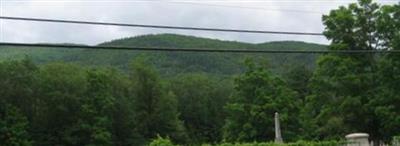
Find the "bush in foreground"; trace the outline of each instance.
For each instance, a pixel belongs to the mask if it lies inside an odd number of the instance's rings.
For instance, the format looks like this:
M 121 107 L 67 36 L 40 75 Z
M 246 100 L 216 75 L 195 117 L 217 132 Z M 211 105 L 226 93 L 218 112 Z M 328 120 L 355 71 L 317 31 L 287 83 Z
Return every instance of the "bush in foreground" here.
M 394 138 L 393 136 L 392 145 L 395 146 L 396 146 L 400 145 L 400 136 L 395 136 Z
M 149 145 L 150 146 L 179 146 L 174 144 L 173 144 L 169 138 L 162 138 L 162 137 L 158 135 L 156 140 L 155 138 Z
M 318 142 L 308 141 L 300 141 L 293 143 L 289 143 L 279 144 L 271 142 L 264 142 L 256 143 L 258 142 L 250 143 L 223 143 L 214 145 L 208 144 L 204 144 L 201 146 L 336 146 L 343 145 L 346 143 L 335 141 L 322 141 Z M 158 138 L 153 140 L 149 145 L 150 146 L 180 146 L 174 144 L 167 138 L 163 138 L 159 136 L 158 137 Z

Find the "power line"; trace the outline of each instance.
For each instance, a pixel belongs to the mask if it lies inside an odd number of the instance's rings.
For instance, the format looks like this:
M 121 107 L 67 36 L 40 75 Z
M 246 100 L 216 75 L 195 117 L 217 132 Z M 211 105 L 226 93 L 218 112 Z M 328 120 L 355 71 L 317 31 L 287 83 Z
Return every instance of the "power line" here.
M 58 48 L 81 49 L 103 49 L 124 50 L 147 51 L 153 51 L 176 52 L 205 52 L 228 53 L 256 53 L 275 54 L 279 53 L 284 54 L 284 53 L 299 54 L 325 54 L 329 53 L 344 54 L 349 54 L 370 53 L 400 53 L 400 50 L 392 50 L 388 51 L 378 50 L 308 50 L 274 50 L 252 49 L 221 49 L 199 48 L 195 48 L 191 49 L 187 48 L 177 48 L 155 47 L 134 47 L 112 46 L 98 46 L 76 45 L 54 44 L 42 44 L 22 43 L 18 43 L 0 42 L 0 46 L 28 47 L 49 47 Z
M 303 10 L 285 9 L 277 9 L 269 8 L 255 7 L 237 6 L 230 5 L 212 4 L 203 3 L 189 2 L 184 2 L 164 1 L 166 2 L 178 4 L 185 4 L 192 5 L 205 6 L 220 7 L 231 8 L 248 9 L 255 10 L 272 11 L 286 12 L 297 13 L 303 13 L 316 14 L 321 15 L 325 13 L 316 11 Z
M 170 29 L 188 30 L 209 31 L 229 32 L 248 33 L 253 33 L 270 34 L 274 34 L 295 35 L 304 35 L 319 36 L 323 36 L 323 34 L 322 33 L 302 32 L 298 32 L 278 31 L 274 31 L 252 30 L 230 29 L 213 28 L 193 27 L 170 26 L 164 25 L 154 25 L 136 24 L 118 23 L 102 22 L 84 21 L 70 20 L 52 19 L 34 18 L 20 17 L 16 17 L 0 16 L 0 19 L 14 20 L 25 21 L 47 22 L 60 23 L 81 24 L 98 25 L 118 26 L 129 27 L 138 27 L 149 28 Z

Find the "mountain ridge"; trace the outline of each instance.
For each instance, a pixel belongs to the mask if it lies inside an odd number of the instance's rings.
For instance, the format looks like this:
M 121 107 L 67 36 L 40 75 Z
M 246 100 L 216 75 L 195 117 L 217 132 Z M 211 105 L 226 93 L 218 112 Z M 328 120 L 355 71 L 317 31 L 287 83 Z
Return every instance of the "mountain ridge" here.
M 124 70 L 129 69 L 129 63 L 135 58 L 139 56 L 144 56 L 148 59 L 150 64 L 154 65 L 160 73 L 167 75 L 172 75 L 182 73 L 204 72 L 219 75 L 231 75 L 241 73 L 244 69 L 244 60 L 249 57 L 257 62 L 266 64 L 273 71 L 279 73 L 285 70 L 285 66 L 290 65 L 305 65 L 310 68 L 314 67 L 318 55 L 314 54 L 259 54 L 255 53 L 251 54 L 242 53 L 190 52 L 168 52 L 146 51 L 118 50 L 104 50 L 60 48 L 37 48 L 33 49 L 28 47 L 6 47 L 2 46 L 0 50 L 0 60 L 22 58 L 27 56 L 37 63 L 46 63 L 56 61 L 75 63 L 91 66 L 109 66 Z M 99 44 L 96 46 L 108 46 L 151 47 L 168 47 L 189 49 L 194 48 L 199 49 L 203 48 L 212 49 L 255 49 L 278 50 L 323 50 L 327 47 L 323 45 L 296 41 L 287 41 L 271 42 L 255 44 L 235 41 L 226 41 L 222 40 L 198 37 L 173 34 L 151 34 L 124 38 L 107 41 Z
M 293 41 L 289 40 L 279 41 L 269 41 L 261 43 L 253 43 L 237 41 L 225 40 L 210 38 L 187 35 L 175 34 L 165 33 L 161 33 L 163 34 L 153 34 L 141 35 L 129 37 L 115 39 L 97 44 L 97 46 L 109 46 L 112 44 L 119 46 L 122 44 L 126 44 L 125 42 L 129 41 L 134 40 L 138 41 L 139 40 L 143 41 L 145 39 L 160 40 L 165 41 L 169 40 L 167 39 L 173 37 L 179 37 L 177 38 L 181 40 L 185 40 L 206 41 L 211 41 L 221 43 L 228 43 L 244 45 L 255 46 L 260 46 L 272 44 L 305 44 L 310 45 L 325 46 L 327 45 L 321 44 L 308 42 L 300 41 Z M 153 43 L 153 47 L 158 47 L 156 46 L 155 46 Z M 164 46 L 157 46 L 160 47 L 166 47 Z

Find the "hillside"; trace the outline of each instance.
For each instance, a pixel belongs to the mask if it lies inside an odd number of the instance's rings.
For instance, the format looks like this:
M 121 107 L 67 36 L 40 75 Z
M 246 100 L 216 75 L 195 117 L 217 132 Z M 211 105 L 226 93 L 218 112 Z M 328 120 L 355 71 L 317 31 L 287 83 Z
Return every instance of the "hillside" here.
M 128 65 L 131 60 L 139 55 L 148 58 L 151 63 L 156 66 L 163 75 L 172 75 L 177 73 L 198 72 L 203 72 L 224 75 L 230 75 L 240 73 L 243 69 L 243 61 L 247 58 L 252 58 L 256 61 L 263 62 L 274 71 L 281 72 L 288 66 L 303 64 L 313 69 L 317 55 L 313 54 L 255 54 L 221 53 L 203 53 L 181 52 L 153 52 L 118 50 L 99 50 L 77 49 L 29 48 L 2 47 L 0 51 L 0 60 L 9 59 L 18 59 L 27 56 L 37 63 L 44 63 L 54 61 L 59 61 L 72 62 L 92 66 L 112 66 L 123 70 L 127 69 Z M 110 41 L 99 44 L 101 46 L 128 46 L 132 47 L 136 46 L 147 47 L 167 47 L 190 48 L 234 49 L 255 49 L 278 50 L 317 50 L 326 49 L 326 46 L 315 44 L 300 42 L 289 41 L 277 42 L 270 42 L 259 44 L 255 44 L 231 41 L 222 41 L 220 40 L 172 34 L 159 34 L 157 35 L 148 35 L 125 38 Z

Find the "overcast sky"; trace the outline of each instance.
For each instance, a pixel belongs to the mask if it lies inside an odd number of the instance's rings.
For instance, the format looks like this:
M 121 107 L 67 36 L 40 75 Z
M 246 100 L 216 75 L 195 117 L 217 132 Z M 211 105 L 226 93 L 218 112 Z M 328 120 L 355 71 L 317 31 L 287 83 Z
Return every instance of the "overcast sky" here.
M 280 31 L 311 32 L 321 33 L 324 28 L 321 22 L 322 14 L 327 14 L 329 10 L 334 9 L 341 5 L 346 5 L 352 2 L 357 2 L 354 0 L 196 0 L 178 0 L 172 1 L 160 0 L 51 0 L 0 0 L 0 16 L 28 17 L 54 19 L 62 19 L 106 22 L 163 25 L 195 27 L 207 27 L 214 28 Z M 256 43 L 285 40 L 293 40 L 327 44 L 328 42 L 324 37 L 318 36 L 295 36 L 287 35 L 255 34 L 220 32 L 195 31 L 121 27 L 111 26 L 101 26 L 70 24 L 44 23 L 42 22 L 29 22 L 6 20 L 0 20 L 0 30 L 1 32 L 0 41 L 5 42 L 35 43 L 39 42 L 62 43 L 78 43 L 94 45 L 102 42 L 120 38 L 148 34 L 173 33 L 220 39 L 223 40 L 231 40 Z M 399 1 L 393 0 L 380 0 L 376 2 L 383 4 L 392 4 Z

